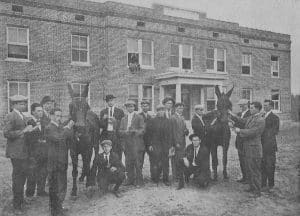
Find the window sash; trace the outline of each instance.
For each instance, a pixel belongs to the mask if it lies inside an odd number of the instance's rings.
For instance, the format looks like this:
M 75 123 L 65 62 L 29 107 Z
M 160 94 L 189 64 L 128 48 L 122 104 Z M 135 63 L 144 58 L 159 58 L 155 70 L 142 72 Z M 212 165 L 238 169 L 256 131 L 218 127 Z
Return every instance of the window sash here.
M 141 64 L 141 66 L 148 67 L 153 67 L 154 65 L 154 54 L 153 41 L 148 40 L 136 39 L 129 38 L 128 40 L 127 38 L 127 55 L 128 67 L 130 63 Z M 132 59 L 133 57 L 134 59 L 134 60 Z
M 154 109 L 154 86 L 152 85 L 134 84 L 129 84 L 128 89 L 128 98 L 131 100 L 135 101 L 137 106 L 136 107 L 136 111 L 137 111 L 141 109 L 141 104 L 142 100 L 148 100 L 150 103 L 150 111 L 153 111 Z
M 29 44 L 29 32 L 28 28 L 16 27 L 7 27 L 7 43 L 10 44 L 17 45 L 21 45 L 28 46 Z M 21 29 L 23 32 L 25 29 L 26 33 L 26 37 L 25 41 L 21 41 L 20 37 L 20 33 Z M 12 38 L 11 31 L 15 31 L 14 35 L 16 36 L 16 41 L 11 41 L 11 36 Z
M 278 90 L 271 90 L 271 99 L 274 103 L 274 105 L 273 110 L 280 111 L 280 91 Z
M 72 62 L 88 63 L 89 61 L 89 36 L 74 34 L 72 34 L 71 39 L 72 39 L 71 43 L 72 49 L 71 53 L 72 57 Z M 81 44 L 83 43 L 84 45 Z M 83 42 L 84 41 L 86 42 Z
M 252 89 L 250 89 L 244 88 L 246 89 L 242 89 L 242 99 L 246 99 L 250 101 L 251 103 L 252 99 Z
M 27 111 L 23 112 L 27 115 L 30 115 L 30 84 L 29 82 L 15 81 L 7 81 L 7 89 L 8 107 L 8 112 L 10 112 L 11 107 L 10 98 L 15 95 L 21 95 L 27 97 Z M 14 84 L 16 88 L 16 91 L 12 91 L 12 89 L 11 89 Z M 23 91 L 25 90 L 26 92 L 22 94 L 22 89 Z M 22 87 L 23 84 L 23 89 Z
M 179 68 L 185 70 L 192 70 L 193 61 L 192 60 L 193 52 L 193 48 L 191 45 L 179 44 L 171 44 L 170 62 L 170 66 L 173 68 Z
M 79 88 L 79 96 L 81 97 L 84 90 L 84 87 L 88 84 L 84 83 L 72 83 L 71 86 L 72 84 L 73 91 L 77 88 Z M 87 101 L 89 105 L 90 103 L 90 86 L 89 84 L 88 90 Z
M 207 48 L 206 51 L 206 69 L 210 71 L 218 72 L 222 72 L 226 73 L 226 51 L 225 49 L 213 48 Z

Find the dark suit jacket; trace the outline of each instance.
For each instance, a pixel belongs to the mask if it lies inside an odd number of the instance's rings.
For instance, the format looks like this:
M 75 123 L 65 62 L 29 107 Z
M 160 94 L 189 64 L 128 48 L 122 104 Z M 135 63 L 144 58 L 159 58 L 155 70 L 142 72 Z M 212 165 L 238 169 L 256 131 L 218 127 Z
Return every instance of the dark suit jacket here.
M 201 145 L 195 159 L 195 164 L 198 166 L 199 172 L 208 172 L 210 169 L 210 156 L 209 151 L 205 144 L 201 144 Z M 194 146 L 195 145 L 191 144 L 187 146 L 186 151 L 186 156 L 190 164 L 191 167 L 193 162 L 194 156 Z
M 139 114 L 135 113 L 132 119 L 131 126 L 127 132 L 128 116 L 129 115 L 125 115 L 121 120 L 119 132 L 122 139 L 122 143 L 124 147 L 124 150 L 126 157 L 132 158 L 136 158 L 138 154 L 139 153 L 145 151 L 145 147 L 143 139 L 143 137 L 145 130 L 145 124 L 143 119 Z
M 146 116 L 144 112 L 140 112 L 139 115 L 141 115 L 143 117 L 145 125 L 145 132 L 143 137 L 144 141 L 144 143 L 147 151 L 147 148 L 149 145 L 150 140 L 149 133 L 147 133 L 147 126 L 149 122 L 152 118 L 148 113 L 147 116 Z
M 205 137 L 206 131 L 205 123 L 202 117 L 203 123 L 201 121 L 197 115 L 196 114 L 192 117 L 191 126 L 192 124 L 193 133 L 197 135 L 198 135 L 201 140 Z
M 243 148 L 242 142 L 242 138 L 238 135 L 236 137 L 235 145 L 238 150 L 244 153 Z M 251 113 L 250 110 L 248 110 L 243 117 L 243 119 L 245 119 L 249 117 L 250 115 L 251 117 Z M 238 122 L 234 125 L 239 128 L 244 128 L 244 124 Z M 240 118 L 242 114 L 242 112 L 239 112 L 239 113 L 237 114 Z
M 28 148 L 25 142 L 25 140 L 24 136 L 22 132 L 26 126 L 26 121 L 25 116 L 23 120 L 19 115 L 19 114 L 14 111 L 11 111 L 6 117 L 4 130 L 3 128 L 4 137 L 7 138 L 6 157 L 11 158 L 21 159 L 25 159 L 28 158 Z
M 114 128 L 115 126 L 117 127 L 113 129 L 115 130 L 113 131 L 118 131 L 120 124 L 121 119 L 124 117 L 124 113 L 123 110 L 116 107 L 115 106 L 113 116 L 116 120 L 116 124 L 115 123 Z M 103 117 L 105 114 L 108 115 L 108 108 L 104 108 L 106 109 L 101 110 L 100 114 L 100 118 L 101 128 L 103 128 L 102 134 L 103 132 L 104 134 L 107 130 L 108 124 L 108 119 L 109 118 L 105 119 Z
M 265 128 L 262 134 L 261 138 L 263 149 L 263 154 L 271 154 L 276 152 L 277 151 L 277 147 L 276 136 L 278 134 L 279 130 L 279 117 L 272 112 L 267 116 L 267 117 L 265 120 Z

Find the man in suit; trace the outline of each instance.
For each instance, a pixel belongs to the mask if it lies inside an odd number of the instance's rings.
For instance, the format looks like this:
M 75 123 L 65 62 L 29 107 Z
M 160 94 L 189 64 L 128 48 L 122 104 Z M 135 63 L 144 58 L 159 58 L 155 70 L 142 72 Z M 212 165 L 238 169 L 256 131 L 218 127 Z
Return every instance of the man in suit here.
M 174 150 L 175 148 L 175 157 L 174 155 L 175 163 L 175 170 L 176 176 L 179 181 L 178 188 L 176 189 L 181 190 L 184 186 L 184 172 L 183 157 L 185 156 L 186 138 L 186 137 L 189 133 L 189 132 L 186 126 L 185 120 L 183 116 L 184 104 L 182 103 L 176 103 L 175 106 L 175 114 L 170 118 L 171 134 L 171 138 L 173 145 Z
M 163 99 L 162 103 L 165 107 L 165 115 L 167 119 L 170 119 L 171 117 L 174 113 L 173 107 L 175 103 L 174 99 L 170 97 L 167 97 Z
M 68 154 L 67 139 L 72 139 L 72 133 L 71 129 L 75 123 L 71 120 L 69 122 L 66 126 L 62 127 L 62 111 L 58 108 L 54 108 L 51 112 L 51 119 L 50 123 L 46 126 L 45 131 L 45 137 L 49 146 L 48 153 L 48 162 L 49 184 L 49 201 L 51 216 L 64 215 L 64 209 L 62 205 L 63 201 L 64 201 L 67 189 L 67 178 L 68 158 Z
M 46 125 L 49 124 L 51 119 L 50 118 L 50 113 L 51 111 L 54 107 L 54 100 L 49 96 L 44 96 L 41 101 L 40 103 L 43 108 L 43 117 L 41 119 L 41 123 L 42 127 L 48 126 Z
M 41 119 L 43 115 L 43 109 L 41 105 L 37 103 L 33 103 L 31 106 L 32 119 L 27 122 L 27 125 L 32 125 L 33 129 L 31 132 L 27 133 L 25 137 L 26 139 L 26 143 L 29 147 L 29 151 L 30 163 L 32 168 L 29 175 L 27 180 L 26 195 L 27 197 L 31 197 L 35 194 L 35 189 L 37 186 L 37 196 L 48 196 L 48 192 L 45 192 L 45 187 L 47 175 L 47 159 L 48 149 L 42 128 L 41 123 Z
M 122 158 L 122 154 L 123 150 L 120 142 L 119 133 L 118 134 L 121 120 L 124 116 L 124 114 L 123 110 L 116 107 L 114 101 L 116 97 L 110 94 L 111 95 L 106 95 L 105 100 L 107 104 L 107 108 L 101 110 L 100 115 L 100 122 L 102 130 L 100 137 L 100 140 L 111 140 L 113 144 L 112 148 L 113 152 L 117 153 L 119 157 L 120 161 Z
M 261 137 L 262 146 L 263 148 L 262 171 L 262 184 L 263 190 L 267 190 L 273 188 L 274 186 L 274 178 L 276 159 L 277 146 L 276 137 L 279 131 L 279 126 L 280 124 L 279 117 L 272 112 L 272 107 L 273 109 L 274 105 L 273 101 L 269 100 L 265 100 L 264 103 L 264 111 L 266 112 L 264 116 L 265 120 L 265 128 Z M 267 188 L 267 184 L 268 182 L 268 186 Z
M 98 186 L 100 190 L 103 194 L 107 192 L 108 190 L 108 186 L 111 184 L 115 184 L 113 191 L 116 197 L 120 197 L 118 190 L 125 178 L 125 168 L 122 163 L 118 157 L 118 155 L 111 150 L 112 148 L 112 142 L 109 140 L 104 140 L 100 143 L 104 151 L 100 154 L 96 154 L 93 163 L 91 170 L 91 184 L 88 186 L 96 184 L 95 183 L 95 179 L 97 175 L 97 178 Z
M 143 137 L 145 130 L 145 124 L 142 116 L 134 112 L 135 106 L 135 102 L 129 99 L 125 104 L 126 109 L 127 113 L 122 119 L 120 125 L 120 129 L 119 131 L 122 138 L 122 141 L 124 145 L 125 161 L 126 170 L 127 174 L 127 181 L 125 185 L 132 185 L 136 184 L 137 187 L 141 187 L 143 185 L 142 166 L 143 153 L 145 150 L 145 146 L 143 141 Z
M 27 98 L 23 96 L 19 95 L 15 95 L 10 98 L 12 107 L 12 111 L 6 116 L 5 121 L 5 125 L 3 130 L 4 136 L 7 140 L 6 153 L 6 157 L 11 159 L 12 167 L 13 168 L 12 175 L 13 206 L 16 211 L 21 211 L 24 203 L 24 187 L 27 175 L 28 169 L 28 148 L 25 142 L 24 134 L 32 130 L 32 125 L 26 126 L 26 121 L 25 116 L 21 113 L 26 109 L 27 103 Z
M 186 149 L 186 158 L 184 158 L 185 162 L 185 173 L 186 181 L 188 182 L 191 175 L 193 174 L 194 176 L 194 181 L 198 186 L 203 187 L 207 187 L 209 183 L 210 177 L 210 159 L 209 155 L 210 153 L 203 140 L 200 139 L 198 135 L 194 134 L 193 134 L 189 136 L 189 138 L 192 143 L 192 144 L 188 145 Z
M 245 161 L 245 153 L 244 149 L 243 144 L 242 145 L 243 140 L 238 134 L 236 137 L 235 145 L 238 152 L 238 156 L 240 165 L 241 172 L 242 174 L 242 178 L 236 181 L 245 184 L 247 183 L 247 177 Z M 242 111 L 237 114 L 240 118 L 245 119 L 247 118 L 252 115 L 249 109 L 249 104 L 248 100 L 244 99 L 240 99 L 238 102 L 239 107 L 240 105 L 241 110 Z M 239 124 L 238 121 L 236 126 L 240 128 L 243 128 L 243 124 Z
M 242 128 L 235 127 L 234 130 L 243 140 L 242 144 L 243 144 L 245 152 L 246 170 L 247 168 L 248 179 L 250 187 L 246 192 L 252 192 L 255 198 L 261 195 L 261 173 L 262 151 L 261 136 L 264 130 L 265 126 L 265 121 L 260 112 L 262 108 L 262 104 L 259 102 L 252 102 L 250 105 L 251 116 L 247 119 L 243 119 L 234 114 L 230 111 L 228 112 L 232 115 L 232 119 L 236 122 L 239 122 L 239 124 L 244 124 Z
M 169 160 L 168 153 L 169 155 L 169 150 L 172 146 L 170 135 L 171 135 L 170 126 L 169 122 L 165 115 L 165 109 L 163 105 L 157 105 L 157 115 L 147 123 L 146 130 L 147 135 L 149 138 L 149 144 L 148 148 L 150 163 L 150 169 L 151 179 L 156 183 L 158 183 L 162 171 L 163 177 L 163 182 L 166 186 L 170 186 L 169 179 Z
M 206 130 L 205 123 L 203 117 L 205 110 L 204 106 L 200 104 L 196 105 L 195 104 L 194 111 L 195 109 L 195 114 L 193 115 L 191 123 L 193 131 L 194 134 L 198 136 L 201 140 L 204 139 L 204 138 L 206 134 Z

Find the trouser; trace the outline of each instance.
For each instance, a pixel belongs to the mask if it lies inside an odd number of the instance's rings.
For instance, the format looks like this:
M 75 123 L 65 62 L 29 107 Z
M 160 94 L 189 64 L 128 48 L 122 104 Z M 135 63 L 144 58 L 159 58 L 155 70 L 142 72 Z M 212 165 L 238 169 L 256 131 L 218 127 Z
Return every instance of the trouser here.
M 178 155 L 175 154 L 174 160 L 175 160 L 174 164 L 175 162 L 176 175 L 177 180 L 178 178 L 179 183 L 184 184 L 184 165 L 183 158 Z
M 50 208 L 51 216 L 55 216 L 60 214 L 62 210 L 62 204 L 65 198 L 67 190 L 67 164 L 60 164 L 49 172 L 49 204 Z
M 274 176 L 275 170 L 276 158 L 276 154 L 274 151 L 274 153 L 266 155 L 263 155 L 262 164 L 262 187 L 263 187 L 267 186 L 267 182 L 269 187 L 273 187 L 274 185 Z
M 163 174 L 163 181 L 169 181 L 169 161 L 168 152 L 160 152 L 156 153 L 154 152 L 149 155 L 150 163 L 150 169 L 151 179 L 157 182 L 158 182 L 160 177 L 161 173 Z
M 210 177 L 210 172 L 209 170 L 205 171 L 201 171 L 199 167 L 191 165 L 190 167 L 186 167 L 184 173 L 187 180 L 188 180 L 191 175 L 194 174 L 194 178 L 193 179 L 195 183 L 201 187 L 205 187 L 208 186 L 209 181 Z
M 13 169 L 12 174 L 12 181 L 13 201 L 13 206 L 15 209 L 19 209 L 21 208 L 24 201 L 24 187 L 27 175 L 28 169 L 28 160 L 26 159 L 18 159 L 12 158 L 11 161 Z
M 125 178 L 125 174 L 124 172 L 120 170 L 115 170 L 117 171 L 112 172 L 109 170 L 100 174 L 97 179 L 98 179 L 98 186 L 101 190 L 105 191 L 109 190 L 108 189 L 109 184 L 115 184 L 114 189 L 114 191 L 117 191 L 124 180 Z
M 250 157 L 246 157 L 246 163 L 248 178 L 250 189 L 256 192 L 260 193 L 261 189 L 261 163 L 262 159 L 260 158 Z
M 45 190 L 46 181 L 48 173 L 47 168 L 47 158 L 42 158 L 44 159 L 39 159 L 36 161 L 36 165 L 32 171 L 31 169 L 27 179 L 26 194 L 27 197 L 33 196 L 35 192 L 35 188 L 37 188 L 37 194 L 44 192 Z
M 127 175 L 128 181 L 128 183 L 133 184 L 135 181 L 136 179 L 136 184 L 138 185 L 142 185 L 143 183 L 142 168 L 141 164 L 142 164 L 143 155 L 141 154 L 144 152 L 138 152 L 135 157 L 127 153 L 127 155 L 125 152 L 125 163 Z
M 176 170 L 177 166 L 176 163 L 176 159 L 174 155 L 172 158 L 171 156 L 171 161 L 172 175 L 172 179 L 174 180 L 178 180 L 177 169 Z
M 245 161 L 246 160 L 245 157 L 244 151 L 243 153 L 242 150 L 238 149 L 238 155 L 240 166 L 241 171 L 242 175 L 242 179 L 246 180 L 247 178 L 246 166 L 245 162 L 246 163 Z

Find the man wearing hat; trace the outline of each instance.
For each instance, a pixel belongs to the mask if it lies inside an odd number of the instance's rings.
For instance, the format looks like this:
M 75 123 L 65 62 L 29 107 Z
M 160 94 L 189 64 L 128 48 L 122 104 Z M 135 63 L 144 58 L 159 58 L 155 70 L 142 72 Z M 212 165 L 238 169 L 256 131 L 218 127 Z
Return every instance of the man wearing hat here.
M 169 179 L 169 159 L 168 155 L 169 153 L 169 149 L 172 147 L 171 138 L 170 139 L 171 134 L 169 121 L 165 115 L 165 107 L 162 105 L 158 105 L 156 109 L 157 109 L 157 115 L 152 119 L 148 123 L 146 127 L 146 132 L 149 138 L 149 145 L 148 150 L 150 162 L 150 169 L 151 179 L 156 183 L 158 183 L 161 173 L 163 174 L 163 182 L 166 186 L 170 186 Z
M 165 107 L 165 115 L 169 120 L 171 117 L 174 113 L 173 107 L 175 103 L 174 99 L 170 97 L 167 97 L 163 99 L 162 103 Z
M 145 130 L 145 124 L 142 116 L 134 112 L 136 104 L 133 100 L 128 100 L 125 104 L 126 109 L 127 113 L 122 119 L 120 125 L 120 129 L 119 131 L 124 145 L 125 161 L 127 176 L 127 181 L 126 185 L 132 185 L 136 184 L 138 188 L 143 185 L 142 167 L 143 153 L 145 151 L 145 147 L 143 137 Z
M 88 186 L 96 185 L 95 184 L 95 180 L 97 176 L 97 178 L 98 186 L 101 192 L 102 193 L 106 193 L 108 190 L 108 186 L 111 184 L 115 184 L 114 188 L 113 189 L 113 193 L 117 196 L 115 197 L 120 197 L 118 190 L 125 178 L 125 168 L 122 163 L 118 157 L 118 155 L 112 151 L 112 141 L 108 140 L 103 140 L 101 143 L 102 148 L 104 151 L 100 154 L 96 154 L 93 163 L 91 170 L 91 180 L 88 184 Z
M 203 117 L 205 113 L 205 109 L 203 105 L 199 104 L 197 106 L 196 104 L 194 108 L 195 112 L 195 113 L 193 117 L 192 118 L 192 122 L 191 120 L 192 127 L 194 134 L 198 135 L 198 136 L 201 140 L 205 137 L 206 133 L 205 121 L 204 121 Z
M 242 175 L 242 178 L 236 181 L 245 184 L 247 183 L 247 177 L 245 155 L 245 151 L 242 142 L 242 138 L 238 135 L 236 136 L 236 140 L 235 145 L 238 152 L 239 161 Z M 240 99 L 237 104 L 240 106 L 241 111 L 237 114 L 240 118 L 245 119 L 252 115 L 249 109 L 249 104 L 248 100 L 244 99 Z M 243 128 L 243 125 L 240 125 L 237 121 L 236 125 L 237 127 L 242 128 Z
M 178 190 L 182 189 L 184 186 L 184 173 L 182 160 L 185 155 L 186 140 L 186 136 L 190 133 L 189 132 L 186 126 L 185 120 L 183 116 L 184 104 L 182 103 L 176 103 L 175 106 L 175 114 L 170 118 L 171 132 L 171 138 L 173 145 L 175 149 L 174 163 L 172 165 L 172 170 L 173 172 L 175 167 L 175 172 L 172 173 L 175 178 L 176 176 L 179 181 Z
M 121 146 L 119 137 L 118 132 L 120 126 L 120 122 L 123 117 L 124 117 L 124 113 L 122 109 L 117 108 L 114 103 L 114 99 L 117 98 L 113 95 L 109 94 L 110 95 L 106 95 L 105 100 L 107 104 L 107 108 L 103 109 L 100 113 L 100 120 L 102 131 L 100 138 L 102 140 L 111 140 L 113 144 L 112 148 L 114 152 L 118 154 L 120 161 L 122 158 L 122 146 Z
M 15 95 L 10 98 L 10 100 L 12 107 L 12 111 L 6 116 L 4 130 L 3 128 L 4 137 L 7 139 L 6 156 L 11 159 L 12 167 L 13 168 L 12 175 L 13 205 L 14 209 L 18 211 L 22 209 L 24 202 L 24 186 L 26 179 L 28 168 L 28 149 L 24 138 L 24 134 L 32 130 L 32 125 L 26 126 L 26 121 L 25 116 L 21 113 L 26 110 L 27 102 L 27 98 L 21 95 Z

